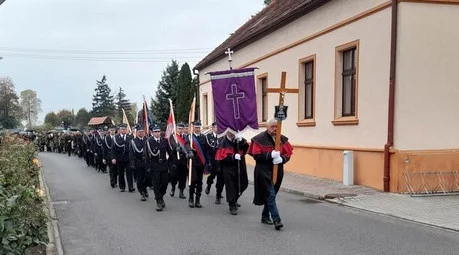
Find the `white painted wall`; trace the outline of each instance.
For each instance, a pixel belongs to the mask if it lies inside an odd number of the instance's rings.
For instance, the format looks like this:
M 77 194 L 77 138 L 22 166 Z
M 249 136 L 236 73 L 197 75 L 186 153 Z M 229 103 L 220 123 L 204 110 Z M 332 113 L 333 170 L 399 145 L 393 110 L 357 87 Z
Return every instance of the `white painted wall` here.
M 286 102 L 289 106 L 289 118 L 284 122 L 283 133 L 289 137 L 293 144 L 333 146 L 347 146 L 367 148 L 383 148 L 386 141 L 387 127 L 387 112 L 390 48 L 390 7 L 370 16 L 259 62 L 253 65 L 259 68 L 257 74 L 268 72 L 268 83 L 271 88 L 280 83 L 280 76 L 282 71 L 287 71 L 287 87 L 297 88 L 299 83 L 298 66 L 299 59 L 316 54 L 316 110 L 315 115 L 316 127 L 297 127 L 298 115 L 298 95 L 290 94 L 286 95 Z M 312 13 L 307 15 L 250 45 L 237 51 L 234 55 L 234 66 L 239 66 L 258 58 L 268 53 L 311 35 L 388 1 L 378 0 L 341 0 L 328 3 Z M 358 108 L 360 123 L 356 126 L 334 126 L 331 122 L 334 118 L 335 47 L 356 40 L 360 40 Z M 202 74 L 209 71 L 223 70 L 228 68 L 227 60 L 222 60 L 200 71 L 200 78 L 202 83 L 210 78 Z M 269 117 L 274 115 L 274 105 L 278 100 L 278 95 L 269 95 Z M 201 92 L 210 92 L 210 82 L 201 86 Z M 208 109 L 213 112 L 213 106 Z M 248 138 L 253 134 L 247 134 Z
M 395 133 L 395 145 L 396 149 L 410 150 L 459 149 L 459 66 L 458 62 L 459 56 L 459 30 L 457 26 L 459 22 L 459 6 L 455 5 L 425 4 L 415 3 L 400 3 L 398 58 L 397 65 Z

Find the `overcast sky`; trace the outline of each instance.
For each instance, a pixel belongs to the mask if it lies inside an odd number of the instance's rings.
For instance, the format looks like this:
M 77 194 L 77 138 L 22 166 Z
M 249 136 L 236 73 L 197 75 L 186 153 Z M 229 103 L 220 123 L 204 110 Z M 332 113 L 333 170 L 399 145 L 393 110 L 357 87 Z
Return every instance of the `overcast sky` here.
M 148 98 L 154 96 L 154 92 L 163 70 L 173 58 L 181 64 L 188 62 L 191 68 L 251 17 L 263 8 L 263 0 L 235 0 L 229 1 L 215 0 L 35 0 L 8 0 L 0 6 L 0 56 L 4 56 L 0 63 L 0 76 L 9 76 L 14 80 L 18 94 L 24 89 L 35 89 L 42 100 L 42 112 L 39 118 L 40 123 L 47 112 L 73 108 L 76 112 L 81 106 L 91 110 L 92 95 L 97 81 L 105 74 L 113 91 L 123 86 L 129 100 L 140 103 L 144 94 Z

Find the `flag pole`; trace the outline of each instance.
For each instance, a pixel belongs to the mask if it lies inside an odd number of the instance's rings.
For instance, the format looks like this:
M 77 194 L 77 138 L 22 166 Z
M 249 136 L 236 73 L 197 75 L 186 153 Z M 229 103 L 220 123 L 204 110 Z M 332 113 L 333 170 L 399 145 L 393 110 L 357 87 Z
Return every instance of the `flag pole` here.
M 241 183 L 240 165 L 240 160 L 237 160 L 238 178 L 238 194 L 240 197 L 241 193 L 241 188 L 240 181 Z M 230 70 L 232 70 L 232 54 L 234 54 L 234 51 L 231 50 L 231 48 L 228 48 L 226 52 L 225 50 L 225 54 L 228 55 L 228 59 L 229 65 Z M 239 140 L 238 142 L 236 138 L 236 153 L 239 153 Z M 237 133 L 239 134 L 239 129 Z
M 189 118 L 189 127 L 191 130 L 191 134 L 189 134 L 190 143 L 190 147 L 192 150 L 193 146 L 193 121 L 195 113 L 195 108 L 196 94 L 193 99 L 190 111 Z M 190 158 L 189 161 L 189 172 L 188 176 L 189 176 L 188 182 L 189 186 L 191 186 L 192 174 L 192 158 Z
M 143 105 L 143 112 L 144 124 L 147 137 L 150 133 L 149 125 L 148 120 L 149 122 L 148 117 L 148 109 L 145 96 L 143 95 L 144 102 Z
M 132 133 L 131 127 L 128 120 L 124 109 L 122 108 L 121 107 L 123 114 L 123 118 L 122 123 L 128 124 L 127 125 L 129 134 L 130 133 Z
M 170 99 L 169 98 L 170 106 L 170 113 L 172 117 L 173 127 L 173 136 L 176 143 L 178 144 L 176 128 L 175 118 L 173 108 L 172 100 Z M 180 155 L 178 151 L 176 151 L 177 155 L 177 159 L 180 160 Z

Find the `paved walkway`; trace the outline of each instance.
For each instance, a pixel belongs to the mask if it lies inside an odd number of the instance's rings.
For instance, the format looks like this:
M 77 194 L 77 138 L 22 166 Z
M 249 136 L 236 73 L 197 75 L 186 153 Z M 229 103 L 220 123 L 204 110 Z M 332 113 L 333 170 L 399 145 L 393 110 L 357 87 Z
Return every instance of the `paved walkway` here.
M 284 175 L 282 186 L 282 190 L 288 192 L 297 194 L 316 199 L 326 200 L 330 202 L 364 210 L 396 217 L 430 225 L 453 230 L 459 232 L 459 196 L 410 197 L 410 195 L 381 192 L 377 190 L 357 185 L 353 186 L 344 186 L 340 182 L 304 175 L 286 172 Z M 249 180 L 253 180 L 253 168 L 248 168 Z

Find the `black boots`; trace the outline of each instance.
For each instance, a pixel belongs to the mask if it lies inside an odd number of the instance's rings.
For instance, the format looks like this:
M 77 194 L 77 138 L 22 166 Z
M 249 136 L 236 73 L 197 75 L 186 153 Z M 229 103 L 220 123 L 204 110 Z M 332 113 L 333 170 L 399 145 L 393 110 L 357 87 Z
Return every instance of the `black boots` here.
M 157 206 L 156 211 L 162 211 L 165 206 L 166 206 L 164 200 L 162 199 L 158 199 L 157 202 Z
M 194 208 L 195 204 L 194 203 L 194 199 L 192 194 L 190 194 L 189 202 L 189 206 L 190 208 Z
M 170 193 L 170 196 L 173 197 L 174 197 L 175 193 L 175 186 L 172 186 Z
M 210 192 L 211 185 L 208 184 L 205 190 L 205 192 L 208 196 Z
M 143 193 L 141 193 L 141 199 L 140 200 L 142 201 L 146 201 L 147 200 L 145 194 Z
M 219 196 L 217 195 L 215 202 L 215 204 L 221 204 L 221 196 Z
M 202 206 L 200 202 L 200 196 L 196 195 L 195 207 L 198 208 L 202 208 Z
M 186 198 L 183 192 L 183 189 L 180 189 L 179 194 L 179 198 L 183 199 L 187 199 Z
M 157 204 L 156 211 L 162 211 L 163 207 L 162 208 L 161 204 L 159 200 L 157 200 Z

